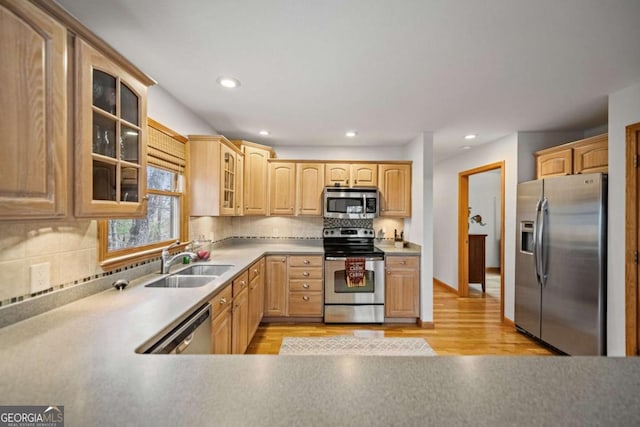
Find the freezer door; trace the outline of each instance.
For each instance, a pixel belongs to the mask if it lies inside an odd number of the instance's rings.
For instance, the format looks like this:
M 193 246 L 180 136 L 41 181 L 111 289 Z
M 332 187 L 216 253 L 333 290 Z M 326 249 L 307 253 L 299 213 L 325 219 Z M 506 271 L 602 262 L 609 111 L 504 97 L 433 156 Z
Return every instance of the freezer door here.
M 565 353 L 573 355 L 605 355 L 605 327 L 606 219 L 606 174 L 586 174 L 544 179 L 544 196 L 548 202 L 548 207 L 544 215 L 543 248 L 546 282 L 542 289 L 542 306 L 541 339 Z
M 518 184 L 517 212 L 516 216 L 517 236 L 515 260 L 515 323 L 518 327 L 539 338 L 540 336 L 541 290 L 536 277 L 535 256 L 536 207 L 542 198 L 543 190 L 543 180 L 538 180 Z

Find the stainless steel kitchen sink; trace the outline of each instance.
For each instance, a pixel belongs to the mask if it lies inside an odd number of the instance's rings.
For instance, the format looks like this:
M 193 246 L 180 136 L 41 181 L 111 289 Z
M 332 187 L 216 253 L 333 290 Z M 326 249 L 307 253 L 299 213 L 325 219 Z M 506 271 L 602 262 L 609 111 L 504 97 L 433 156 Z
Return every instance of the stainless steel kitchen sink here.
M 147 287 L 170 288 L 194 288 L 203 286 L 212 281 L 217 277 L 215 276 L 204 276 L 182 275 L 176 274 L 164 277 L 144 286 Z
M 181 275 L 206 276 L 218 276 L 223 274 L 235 266 L 233 265 L 194 265 L 183 270 L 177 271 L 176 274 Z

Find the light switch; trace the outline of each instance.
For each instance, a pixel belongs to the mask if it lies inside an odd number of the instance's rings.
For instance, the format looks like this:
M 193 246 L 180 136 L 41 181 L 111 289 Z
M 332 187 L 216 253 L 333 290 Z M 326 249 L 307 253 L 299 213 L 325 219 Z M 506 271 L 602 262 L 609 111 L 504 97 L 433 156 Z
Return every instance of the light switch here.
M 30 266 L 30 292 L 35 293 L 43 291 L 48 289 L 51 287 L 50 278 L 50 265 L 49 261 L 44 263 L 34 264 Z

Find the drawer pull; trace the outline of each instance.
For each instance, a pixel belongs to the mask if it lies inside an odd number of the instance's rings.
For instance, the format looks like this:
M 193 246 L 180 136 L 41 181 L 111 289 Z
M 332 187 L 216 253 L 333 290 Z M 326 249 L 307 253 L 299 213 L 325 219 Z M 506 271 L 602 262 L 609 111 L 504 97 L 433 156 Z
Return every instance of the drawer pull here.
M 305 296 L 307 295 L 303 296 L 303 300 L 305 301 L 309 301 L 309 296 Z
M 221 297 L 220 304 L 221 305 L 223 305 L 227 303 L 227 301 L 225 297 L 223 297 L 222 299 Z
M 406 260 L 404 260 L 400 262 L 402 263 L 400 264 L 405 265 L 406 264 Z
M 246 286 L 246 282 L 247 281 L 243 280 L 240 282 L 241 286 L 241 287 L 245 287 Z
M 309 272 L 305 272 L 307 271 L 303 272 L 303 276 L 308 277 L 309 276 Z
M 303 286 L 303 288 L 308 289 L 310 288 L 310 285 L 308 283 L 304 283 Z
M 305 259 L 304 262 L 304 264 L 310 264 L 310 261 L 307 259 Z
M 254 269 L 254 272 L 257 276 L 259 273 L 258 269 Z

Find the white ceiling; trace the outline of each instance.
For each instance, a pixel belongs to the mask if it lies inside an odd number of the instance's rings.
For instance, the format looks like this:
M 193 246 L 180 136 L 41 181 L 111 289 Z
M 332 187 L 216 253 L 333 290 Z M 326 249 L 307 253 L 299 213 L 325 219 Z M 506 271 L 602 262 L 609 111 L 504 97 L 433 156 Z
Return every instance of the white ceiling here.
M 467 142 L 462 137 L 469 132 L 480 135 L 472 144 L 485 143 L 516 131 L 589 129 L 607 123 L 607 95 L 640 81 L 640 0 L 328 0 L 316 1 L 294 0 L 58 0 L 68 11 L 117 49 L 214 128 L 229 138 L 242 138 L 271 145 L 383 145 L 404 144 L 423 131 L 433 131 L 437 160 L 457 153 Z M 228 74 L 240 80 L 243 86 L 231 91 L 219 87 L 215 78 Z M 357 129 L 357 138 L 345 139 L 345 130 Z M 256 133 L 267 128 L 272 134 L 265 138 Z

